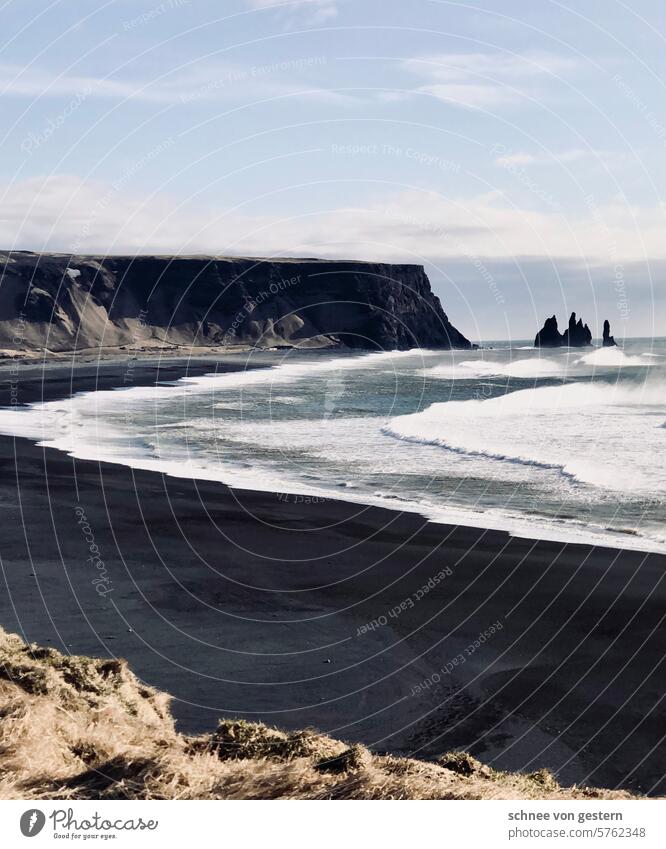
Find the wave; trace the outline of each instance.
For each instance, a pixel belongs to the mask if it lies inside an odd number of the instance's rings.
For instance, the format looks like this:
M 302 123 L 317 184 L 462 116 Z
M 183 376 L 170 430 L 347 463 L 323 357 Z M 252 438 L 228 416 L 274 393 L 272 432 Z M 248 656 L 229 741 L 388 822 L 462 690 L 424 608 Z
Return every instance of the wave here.
M 372 505 L 421 515 L 433 522 L 503 531 L 517 537 L 662 552 L 666 549 L 666 537 L 658 530 L 649 536 L 639 533 L 628 536 L 612 528 L 574 520 L 553 521 L 540 516 L 526 516 L 518 510 L 475 507 L 471 505 L 433 502 L 427 498 L 406 498 L 393 491 L 382 489 L 368 490 L 359 482 L 342 479 L 336 481 L 310 475 L 285 473 L 285 468 L 263 467 L 259 464 L 222 461 L 208 457 L 197 457 L 182 450 L 174 456 L 170 446 L 168 459 L 159 455 L 159 444 L 151 443 L 143 452 L 137 444 L 129 446 L 126 439 L 115 443 L 112 437 L 116 435 L 106 427 L 100 433 L 88 423 L 87 439 L 53 438 L 51 431 L 39 444 L 55 448 L 81 459 L 117 463 L 136 469 L 158 472 L 172 477 L 221 482 L 238 490 L 277 492 L 290 495 L 342 500 L 362 506 Z M 210 423 L 197 420 L 175 424 L 199 428 L 211 427 Z M 300 422 L 300 429 L 312 437 L 310 423 Z M 338 424 L 349 431 L 351 421 Z
M 567 369 L 566 362 L 537 357 L 517 360 L 507 363 L 484 360 L 467 360 L 451 366 L 439 365 L 424 370 L 423 376 L 444 379 L 467 380 L 492 376 L 497 377 L 536 378 L 566 375 Z
M 647 355 L 630 356 L 624 353 L 624 351 L 617 347 L 608 347 L 606 348 L 599 348 L 591 352 L 586 354 L 575 361 L 577 364 L 581 364 L 604 367 L 622 367 L 637 366 L 648 367 L 652 364 L 641 358 Z
M 250 407 L 254 406 L 253 402 L 246 399 L 238 399 L 235 400 L 219 401 L 215 403 L 214 407 L 218 409 L 238 410 L 241 411 Z
M 639 367 L 650 368 L 655 364 L 650 361 L 651 355 L 643 354 L 631 356 L 616 347 L 611 348 L 600 348 L 572 359 L 573 351 L 569 349 L 557 358 L 544 356 L 520 358 L 508 362 L 483 359 L 465 360 L 455 364 L 436 365 L 423 370 L 424 377 L 448 380 L 472 380 L 487 377 L 501 377 L 531 379 L 579 376 L 586 374 L 593 374 L 599 369 L 611 369 L 629 367 Z
M 289 362 L 289 355 L 284 356 L 287 361 L 271 367 L 251 368 L 242 371 L 183 378 L 180 383 L 197 391 L 221 390 L 239 387 L 248 387 L 266 384 L 277 385 L 306 379 L 314 375 L 340 371 L 370 368 L 377 366 L 385 367 L 387 361 L 402 361 L 418 357 L 422 358 L 441 355 L 441 352 L 427 349 L 410 349 L 405 351 L 382 351 L 356 356 L 352 355 L 327 359 Z
M 664 384 L 636 386 L 630 383 L 596 383 L 570 384 L 517 391 L 487 400 L 452 401 L 434 404 L 422 412 L 393 418 L 381 431 L 399 439 L 437 446 L 472 456 L 557 470 L 580 483 L 618 492 L 654 494 L 666 492 L 666 482 L 656 457 L 665 456 L 666 435 L 655 419 L 666 415 Z
M 666 551 L 657 519 L 634 518 L 648 500 L 665 498 L 658 465 L 666 446 L 665 387 L 649 369 L 649 382 L 641 386 L 618 378 L 611 365 L 606 380 L 520 390 L 487 401 L 472 397 L 483 378 L 563 376 L 568 366 L 578 378 L 596 372 L 596 367 L 572 363 L 583 352 L 551 353 L 502 363 L 478 358 L 472 352 L 413 351 L 289 359 L 273 367 L 193 378 L 169 385 L 80 394 L 66 401 L 39 403 L 30 408 L 0 411 L 0 431 L 28 437 L 82 459 L 113 462 L 179 477 L 219 481 L 236 488 L 321 496 L 419 513 L 433 521 L 507 530 L 514 535 Z M 353 404 L 342 404 L 339 416 L 321 416 L 321 381 L 337 368 L 357 370 L 346 377 L 355 392 L 376 392 L 382 386 L 394 397 L 393 378 L 380 377 L 394 366 L 403 374 L 453 373 L 472 378 L 470 386 L 456 386 L 460 400 L 432 404 L 422 412 L 388 419 L 375 415 L 352 416 Z M 237 416 L 244 386 L 254 387 L 252 416 Z M 261 399 L 297 407 L 267 418 Z M 551 515 L 553 503 L 572 505 L 566 517 Z M 440 401 L 442 387 L 432 382 L 427 401 Z M 415 410 L 413 392 L 397 410 Z M 583 520 L 585 505 L 602 506 Z M 626 543 L 617 528 L 632 529 Z M 310 375 L 318 375 L 311 388 L 305 381 Z M 271 383 L 297 384 L 271 389 Z
M 270 404 L 278 404 L 290 406 L 306 403 L 303 397 L 293 396 L 285 396 L 272 395 L 270 398 Z

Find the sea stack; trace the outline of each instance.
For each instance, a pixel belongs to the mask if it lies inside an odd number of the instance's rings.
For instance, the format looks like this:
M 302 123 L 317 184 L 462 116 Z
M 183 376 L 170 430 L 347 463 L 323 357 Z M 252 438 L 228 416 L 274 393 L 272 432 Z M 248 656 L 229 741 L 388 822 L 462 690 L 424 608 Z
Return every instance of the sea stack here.
M 562 336 L 559 331 L 557 319 L 554 314 L 551 318 L 547 318 L 542 329 L 536 334 L 534 345 L 536 347 L 560 347 L 562 344 Z
M 603 326 L 603 347 L 608 347 L 617 346 L 613 336 L 611 336 L 610 331 L 610 322 L 606 319 Z
M 582 319 L 576 320 L 576 313 L 572 312 L 569 320 L 568 329 L 563 333 L 562 345 L 566 347 L 583 347 L 592 345 L 592 334 L 587 324 L 583 325 Z
M 568 327 L 563 334 L 559 333 L 556 315 L 545 320 L 544 327 L 536 334 L 534 347 L 584 347 L 592 345 L 592 334 L 587 324 L 583 324 L 582 319 L 576 319 L 576 313 L 572 312 L 569 320 Z

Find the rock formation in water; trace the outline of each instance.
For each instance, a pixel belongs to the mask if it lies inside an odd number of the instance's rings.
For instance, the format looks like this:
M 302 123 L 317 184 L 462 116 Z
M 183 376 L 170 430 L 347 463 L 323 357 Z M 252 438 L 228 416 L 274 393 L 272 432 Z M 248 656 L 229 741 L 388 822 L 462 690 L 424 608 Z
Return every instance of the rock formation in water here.
M 568 326 L 564 333 L 560 334 L 556 316 L 546 319 L 543 329 L 537 333 L 534 343 L 535 347 L 584 347 L 592 345 L 592 334 L 587 324 L 583 324 L 582 319 L 576 320 L 576 313 L 572 311 L 569 321 Z
M 603 347 L 608 347 L 617 346 L 613 336 L 611 336 L 610 331 L 610 322 L 606 319 L 603 326 Z
M 592 345 L 592 334 L 587 324 L 583 325 L 582 319 L 576 320 L 576 313 L 572 312 L 569 320 L 568 329 L 564 332 L 562 344 L 566 347 L 583 347 Z
M 129 346 L 233 347 L 237 345 L 319 347 L 344 346 L 357 349 L 472 348 L 471 344 L 448 320 L 422 266 L 308 259 L 265 259 L 220 257 L 118 256 L 83 256 L 0 251 L 0 348 L 23 351 L 37 350 L 62 351 Z
M 534 345 L 536 347 L 560 347 L 562 344 L 562 334 L 559 332 L 557 319 L 554 314 L 551 318 L 547 318 L 542 329 L 536 334 Z

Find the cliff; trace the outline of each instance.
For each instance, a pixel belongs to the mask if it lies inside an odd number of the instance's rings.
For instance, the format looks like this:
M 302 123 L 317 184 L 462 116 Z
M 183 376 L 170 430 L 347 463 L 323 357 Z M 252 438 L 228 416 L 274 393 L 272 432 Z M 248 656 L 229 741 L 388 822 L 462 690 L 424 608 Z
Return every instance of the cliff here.
M 190 738 L 177 732 L 169 706 L 169 697 L 139 682 L 123 660 L 65 655 L 54 649 L 30 645 L 0 629 L 0 799 L 504 799 L 629 799 L 627 792 L 580 787 L 562 788 L 546 769 L 523 775 L 496 771 L 463 752 L 445 753 L 434 762 L 373 754 L 362 745 L 349 745 L 309 729 L 288 734 L 258 723 L 224 720 L 212 734 Z
M 576 320 L 576 313 L 572 312 L 570 316 L 568 326 L 564 333 L 560 334 L 556 316 L 546 319 L 544 326 L 536 335 L 534 345 L 536 347 L 584 347 L 592 345 L 592 334 L 587 324 L 583 324 L 582 319 Z
M 78 256 L 0 251 L 0 347 L 22 351 L 40 350 L 59 351 L 143 345 L 206 347 L 247 345 L 403 349 L 418 347 L 471 348 L 470 342 L 451 325 L 421 266 L 307 259 L 273 259 L 148 256 Z

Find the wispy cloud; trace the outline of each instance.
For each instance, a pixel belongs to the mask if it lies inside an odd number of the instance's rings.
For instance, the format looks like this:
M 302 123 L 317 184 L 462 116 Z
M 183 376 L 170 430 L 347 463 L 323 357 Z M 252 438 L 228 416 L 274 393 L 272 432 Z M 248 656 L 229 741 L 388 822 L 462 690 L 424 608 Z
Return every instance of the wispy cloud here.
M 468 108 L 490 109 L 521 102 L 527 95 L 535 93 L 535 84 L 553 81 L 577 68 L 576 60 L 557 54 L 542 52 L 531 52 L 520 54 L 501 52 L 470 53 L 449 53 L 409 59 L 402 63 L 403 69 L 422 79 L 423 83 L 414 91 L 433 96 L 444 101 Z
M 61 74 L 41 68 L 0 64 L 0 92 L 5 96 L 36 97 L 62 97 L 73 96 L 86 92 L 92 92 L 102 97 L 122 98 L 134 95 L 141 95 L 148 100 L 148 93 L 141 91 L 142 84 L 135 82 L 118 81 L 106 78 L 99 78 L 82 75 Z
M 521 54 L 501 52 L 473 53 L 457 53 L 439 54 L 406 60 L 404 66 L 416 72 L 421 71 L 440 80 L 465 82 L 472 78 L 485 76 L 494 80 L 507 79 L 519 79 L 528 73 L 559 75 L 575 68 L 578 63 L 574 59 L 558 54 L 536 51 L 531 51 Z
M 494 161 L 497 166 L 511 169 L 526 166 L 544 167 L 573 165 L 577 163 L 584 163 L 586 168 L 596 165 L 605 168 L 615 168 L 627 165 L 628 157 L 622 152 L 597 149 L 572 148 L 564 150 L 548 152 L 544 151 L 534 152 L 498 150 L 494 151 L 498 153 Z
M 495 163 L 502 166 L 517 165 L 543 165 L 566 164 L 592 158 L 596 158 L 600 155 L 594 151 L 588 151 L 581 149 L 573 149 L 554 153 L 535 153 L 517 152 L 499 156 L 495 159 Z
M 252 9 L 274 8 L 285 14 L 302 16 L 308 24 L 315 25 L 323 23 L 336 17 L 338 13 L 338 3 L 334 0 L 293 0 L 289 2 L 285 0 L 245 0 L 247 6 Z
M 349 103 L 353 98 L 311 83 L 306 77 L 319 65 L 325 64 L 325 56 L 308 56 L 254 66 L 222 65 L 201 67 L 191 66 L 156 79 L 126 79 L 66 74 L 59 74 L 50 70 L 0 64 L 0 94 L 7 96 L 39 98 L 92 97 L 171 104 L 180 104 L 200 101 L 247 100 L 286 96 L 314 98 L 329 102 Z

